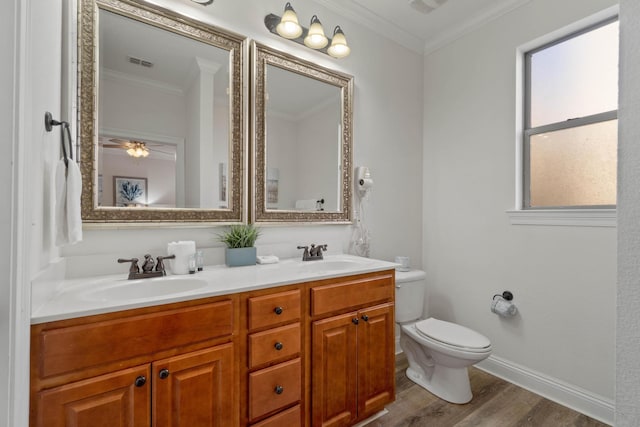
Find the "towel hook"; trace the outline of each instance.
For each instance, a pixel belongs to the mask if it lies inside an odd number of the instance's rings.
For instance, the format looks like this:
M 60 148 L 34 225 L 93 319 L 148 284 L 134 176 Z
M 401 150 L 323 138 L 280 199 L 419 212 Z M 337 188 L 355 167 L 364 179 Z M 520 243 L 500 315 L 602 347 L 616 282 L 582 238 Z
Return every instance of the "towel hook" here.
M 72 147 L 71 136 L 69 127 L 69 123 L 65 121 L 59 121 L 55 120 L 50 112 L 45 112 L 45 129 L 48 133 L 52 130 L 53 126 L 57 126 L 61 125 L 61 144 L 64 158 L 65 166 L 69 167 L 68 166 L 68 159 L 73 160 L 73 152 Z M 69 152 L 67 157 L 67 151 L 65 145 L 65 134 L 68 140 Z

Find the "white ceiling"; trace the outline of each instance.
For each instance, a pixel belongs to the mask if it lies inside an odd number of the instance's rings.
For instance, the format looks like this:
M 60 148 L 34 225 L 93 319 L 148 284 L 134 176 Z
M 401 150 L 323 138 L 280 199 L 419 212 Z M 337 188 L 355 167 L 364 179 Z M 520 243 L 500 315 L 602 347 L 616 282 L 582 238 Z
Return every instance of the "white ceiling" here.
M 366 27 L 418 53 L 429 53 L 485 23 L 510 11 L 526 3 L 531 0 L 421 0 L 426 5 L 432 5 L 437 7 L 425 14 L 419 11 L 410 4 L 419 0 L 314 0 L 329 9 Z M 348 28 L 344 28 L 348 38 Z

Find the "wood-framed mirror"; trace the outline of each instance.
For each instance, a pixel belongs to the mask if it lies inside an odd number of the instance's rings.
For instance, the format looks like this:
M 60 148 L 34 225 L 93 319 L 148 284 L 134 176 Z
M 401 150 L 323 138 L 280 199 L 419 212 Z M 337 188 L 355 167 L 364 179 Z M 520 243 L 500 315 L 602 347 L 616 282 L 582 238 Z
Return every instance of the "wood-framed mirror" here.
M 258 223 L 266 222 L 279 223 L 351 223 L 351 200 L 353 77 L 276 50 L 256 42 L 251 43 L 251 53 L 253 68 L 253 88 L 252 93 L 253 119 L 253 192 L 252 221 Z
M 82 218 L 85 223 L 193 223 L 214 222 L 237 223 L 247 221 L 246 190 L 247 137 L 246 133 L 247 65 L 248 48 L 245 38 L 138 0 L 79 0 L 78 51 L 80 161 L 83 181 L 82 200 Z

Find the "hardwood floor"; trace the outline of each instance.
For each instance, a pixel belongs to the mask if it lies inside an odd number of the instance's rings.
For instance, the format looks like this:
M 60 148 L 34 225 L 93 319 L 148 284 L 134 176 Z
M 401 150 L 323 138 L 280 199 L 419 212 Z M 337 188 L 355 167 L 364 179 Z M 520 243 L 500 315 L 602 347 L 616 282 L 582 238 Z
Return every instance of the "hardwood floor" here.
M 607 425 L 537 395 L 473 367 L 469 370 L 473 398 L 470 403 L 463 405 L 452 404 L 439 399 L 409 380 L 404 373 L 407 366 L 406 357 L 398 355 L 396 365 L 396 401 L 387 407 L 389 413 L 367 424 L 366 427 L 465 427 L 472 426 L 495 427 L 562 427 L 566 426 L 585 427 L 603 427 Z

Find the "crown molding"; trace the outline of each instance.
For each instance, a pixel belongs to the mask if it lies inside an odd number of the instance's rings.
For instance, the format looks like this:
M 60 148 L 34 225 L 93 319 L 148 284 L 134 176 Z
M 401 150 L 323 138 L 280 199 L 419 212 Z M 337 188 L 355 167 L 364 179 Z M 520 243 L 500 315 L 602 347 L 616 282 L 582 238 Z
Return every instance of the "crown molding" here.
M 170 95 L 181 96 L 185 95 L 182 88 L 151 79 L 146 79 L 111 69 L 101 68 L 100 73 L 100 78 L 102 78 L 123 84 L 127 84 L 134 87 L 140 87 L 155 90 L 159 90 Z
M 506 0 L 501 3 L 485 11 L 484 13 L 463 21 L 456 25 L 450 27 L 447 31 L 443 32 L 437 37 L 431 40 L 426 41 L 424 47 L 424 55 L 428 55 L 448 44 L 478 29 L 492 21 L 530 2 L 532 0 Z
M 376 33 L 384 37 L 394 41 L 416 53 L 423 53 L 424 47 L 424 42 L 418 37 L 406 31 L 366 8 L 354 2 L 350 2 L 347 6 L 343 0 L 314 0 L 318 3 L 324 6 L 328 9 L 357 23 L 362 25 Z
M 436 38 L 425 40 L 406 31 L 368 9 L 352 1 L 348 2 L 341 0 L 314 0 L 330 10 L 355 22 L 360 24 L 378 34 L 394 41 L 416 53 L 427 55 L 469 33 L 481 27 L 489 22 L 514 10 L 531 1 L 532 0 L 503 0 L 498 4 L 479 15 L 450 26 L 448 30 L 442 33 Z

